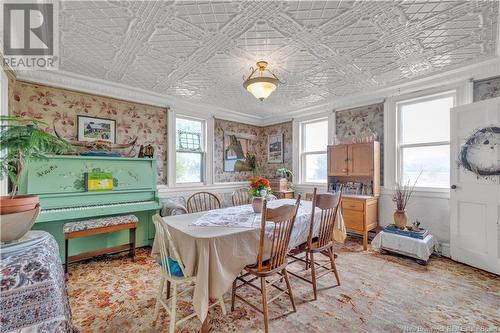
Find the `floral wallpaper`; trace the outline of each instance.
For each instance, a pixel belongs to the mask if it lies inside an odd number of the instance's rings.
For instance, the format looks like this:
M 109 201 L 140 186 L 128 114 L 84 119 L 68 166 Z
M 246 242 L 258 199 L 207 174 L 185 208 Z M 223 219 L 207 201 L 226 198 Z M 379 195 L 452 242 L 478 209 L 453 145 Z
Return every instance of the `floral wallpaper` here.
M 491 98 L 500 97 L 500 76 L 499 76 L 485 80 L 477 81 L 474 82 L 473 93 L 473 98 L 474 102 L 480 101 Z
M 214 181 L 218 183 L 223 182 L 233 182 L 246 181 L 255 175 L 271 178 L 275 177 L 277 169 L 283 167 L 292 168 L 292 122 L 288 122 L 264 127 L 260 127 L 221 119 L 215 119 L 214 129 L 214 137 L 215 141 L 214 148 Z M 256 158 L 258 166 L 256 172 L 225 172 L 223 166 L 223 157 L 224 155 L 223 142 L 224 131 L 238 133 L 242 133 L 257 136 Z M 283 133 L 284 139 L 284 163 L 278 164 L 271 164 L 267 163 L 267 135 Z
M 291 170 L 293 163 L 292 149 L 293 145 L 292 140 L 292 121 L 268 126 L 261 128 L 261 132 L 259 136 L 258 147 L 259 154 L 257 156 L 257 163 L 259 167 L 259 175 L 269 178 L 275 178 L 277 169 L 285 167 Z M 267 155 L 268 151 L 267 147 L 268 141 L 268 135 L 278 134 L 283 132 L 283 163 L 275 164 L 267 163 L 268 159 Z
M 383 180 L 384 158 L 383 154 L 384 136 L 384 119 L 383 112 L 385 111 L 382 103 L 340 111 L 336 111 L 336 139 L 342 142 L 349 141 L 354 138 L 363 138 L 372 134 L 376 134 L 380 143 L 381 157 L 381 184 L 383 184 Z
M 136 155 L 141 144 L 153 144 L 158 162 L 158 182 L 164 185 L 166 181 L 167 115 L 167 109 L 160 107 L 131 102 L 58 88 L 18 81 L 12 86 L 9 83 L 9 113 L 16 116 L 40 119 L 50 124 L 44 130 L 53 133 L 53 125 L 58 133 L 67 139 L 77 139 L 77 115 L 82 115 L 113 119 L 116 120 L 117 143 L 126 143 L 138 137 L 137 143 L 132 154 Z

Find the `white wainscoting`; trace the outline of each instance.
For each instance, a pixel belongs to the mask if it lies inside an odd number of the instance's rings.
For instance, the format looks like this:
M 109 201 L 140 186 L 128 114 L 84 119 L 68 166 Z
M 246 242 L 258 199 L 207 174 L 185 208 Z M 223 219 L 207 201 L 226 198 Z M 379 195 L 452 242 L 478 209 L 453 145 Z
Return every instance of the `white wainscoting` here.
M 164 185 L 158 185 L 158 195 L 162 201 L 169 200 L 185 205 L 185 201 L 189 198 L 189 196 L 197 192 L 210 192 L 217 195 L 221 200 L 223 207 L 227 207 L 232 205 L 231 196 L 234 191 L 242 187 L 246 187 L 250 184 L 247 182 L 234 182 L 230 183 L 217 183 L 209 185 L 184 186 L 180 186 L 173 188 L 168 187 Z
M 438 193 L 434 192 L 416 191 L 408 207 L 408 215 L 411 222 L 417 219 L 421 222 L 421 226 L 428 229 L 438 240 L 441 246 L 442 255 L 450 257 L 449 246 L 450 239 L 449 216 L 449 193 Z M 382 188 L 379 203 L 379 223 L 381 227 L 393 223 L 394 204 L 392 201 L 392 191 L 386 188 Z M 304 197 L 306 192 L 312 192 L 314 186 L 302 185 L 296 185 L 296 193 L 300 193 Z M 326 192 L 326 185 L 324 186 L 318 186 L 318 191 Z

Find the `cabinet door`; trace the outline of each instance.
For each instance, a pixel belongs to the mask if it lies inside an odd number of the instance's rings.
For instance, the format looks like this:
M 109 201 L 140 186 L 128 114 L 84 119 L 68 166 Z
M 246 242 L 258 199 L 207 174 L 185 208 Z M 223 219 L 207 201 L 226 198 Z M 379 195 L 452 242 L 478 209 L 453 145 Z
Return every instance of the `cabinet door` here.
M 348 169 L 347 165 L 348 147 L 347 145 L 336 145 L 328 147 L 328 176 L 343 176 L 347 175 Z
M 354 144 L 349 146 L 348 151 L 348 161 L 349 175 L 356 176 L 372 176 L 374 171 L 373 154 L 373 144 Z

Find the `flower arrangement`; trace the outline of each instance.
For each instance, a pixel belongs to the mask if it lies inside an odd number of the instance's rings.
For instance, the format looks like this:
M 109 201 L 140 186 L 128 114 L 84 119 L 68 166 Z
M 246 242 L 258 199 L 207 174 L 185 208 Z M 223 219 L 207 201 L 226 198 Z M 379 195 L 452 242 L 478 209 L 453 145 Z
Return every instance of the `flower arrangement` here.
M 396 204 L 396 211 L 405 211 L 408 203 L 411 198 L 414 191 L 415 186 L 420 176 L 421 172 L 420 173 L 413 184 L 414 185 L 410 185 L 410 179 L 402 186 L 398 181 L 396 184 L 395 191 L 394 189 L 393 197 L 392 201 Z
M 403 185 L 398 182 L 396 185 L 393 196 L 393 201 L 396 205 L 396 210 L 393 215 L 395 224 L 397 228 L 401 229 L 405 229 L 408 219 L 406 212 L 406 208 L 410 199 L 411 199 L 413 193 L 417 182 L 422 172 L 421 171 L 412 186 L 409 180 Z
M 250 183 L 250 193 L 255 197 L 265 197 L 268 195 L 272 194 L 270 183 L 268 179 L 261 177 L 254 177 L 256 178 L 251 178 L 249 179 Z

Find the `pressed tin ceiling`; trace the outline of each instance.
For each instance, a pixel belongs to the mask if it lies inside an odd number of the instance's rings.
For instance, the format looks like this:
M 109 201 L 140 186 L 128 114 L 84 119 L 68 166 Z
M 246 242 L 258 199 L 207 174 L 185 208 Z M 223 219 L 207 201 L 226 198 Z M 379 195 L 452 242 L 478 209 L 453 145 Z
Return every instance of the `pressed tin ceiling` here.
M 411 1 L 186 1 L 153 2 L 149 1 L 129 1 L 61 2 L 60 21 L 61 70 L 136 87 L 197 102 L 263 116 L 294 110 L 331 101 L 337 97 L 383 87 L 445 70 L 483 61 L 496 56 L 499 1 L 433 1 L 415 0 Z M 268 60 L 269 66 L 284 83 L 265 102 L 260 102 L 242 87 L 243 77 L 258 60 Z

